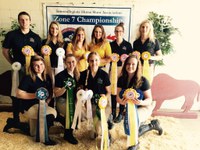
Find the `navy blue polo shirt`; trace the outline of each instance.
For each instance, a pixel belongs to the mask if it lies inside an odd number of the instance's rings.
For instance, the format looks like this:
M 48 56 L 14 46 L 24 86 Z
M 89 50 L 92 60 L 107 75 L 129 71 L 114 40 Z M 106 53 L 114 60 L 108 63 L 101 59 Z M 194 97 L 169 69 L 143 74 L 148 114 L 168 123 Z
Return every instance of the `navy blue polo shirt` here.
M 40 53 L 41 45 L 41 39 L 38 34 L 35 33 L 30 30 L 29 33 L 25 34 L 24 35 L 21 31 L 21 29 L 19 29 L 11 31 L 6 34 L 5 39 L 3 45 L 3 47 L 8 49 L 12 49 L 13 57 L 13 62 L 17 61 L 21 63 L 22 67 L 25 63 L 25 57 L 22 52 L 22 48 L 27 45 L 31 46 L 35 52 L 39 54 Z
M 156 51 L 160 50 L 160 46 L 158 41 L 156 38 L 155 42 L 156 43 L 154 43 L 148 39 L 142 44 L 142 41 L 140 39 L 140 38 L 138 39 L 133 42 L 133 50 L 136 51 L 136 50 L 140 52 L 141 54 L 146 51 L 150 52 L 151 56 L 154 56 L 156 52 Z M 149 63 L 152 64 L 155 62 L 153 60 L 149 60 Z M 143 64 L 143 60 L 141 60 L 142 62 Z
M 88 70 L 83 71 L 80 76 L 79 85 L 81 85 L 85 88 L 89 89 L 93 91 L 93 95 L 97 94 L 101 95 L 99 94 L 106 94 L 107 92 L 105 87 L 108 86 L 110 86 L 111 83 L 110 82 L 108 74 L 103 70 L 99 68 L 94 78 L 89 70 L 89 74 L 87 82 L 88 82 L 86 87 L 85 84 L 87 73 Z
M 133 52 L 133 51 L 132 47 L 130 43 L 123 39 L 123 41 L 119 46 L 116 41 L 116 40 L 110 43 L 112 51 L 112 53 L 116 53 L 120 56 L 123 54 L 127 54 L 128 55 Z M 117 66 L 122 66 L 122 63 L 120 59 L 117 63 Z
M 26 91 L 28 93 L 34 93 L 36 92 L 38 88 L 43 87 L 47 89 L 49 93 L 49 95 L 52 95 L 52 85 L 51 80 L 49 76 L 47 76 L 47 80 L 46 81 L 42 81 L 39 77 L 36 76 L 36 81 L 34 82 L 30 76 L 31 75 L 27 75 L 23 77 L 20 83 L 18 88 L 21 90 Z M 22 108 L 22 110 L 27 110 L 32 106 L 35 104 L 38 104 L 38 100 L 36 99 L 31 99 L 27 100 L 21 100 Z
M 68 79 L 66 78 L 73 78 L 69 73 L 68 75 L 67 69 L 64 70 L 58 73 L 55 77 L 55 87 L 61 88 L 65 86 L 65 85 L 64 81 Z M 63 95 L 60 96 L 66 99 L 66 94 L 65 92 Z M 74 97 L 76 97 L 76 89 L 75 87 L 74 93 Z M 77 81 L 75 80 L 76 81 L 76 85 L 77 85 Z
M 134 88 L 135 89 L 132 84 L 133 84 L 133 77 L 131 80 L 129 84 L 130 85 L 127 85 L 128 81 L 127 80 L 129 79 L 123 79 L 121 75 L 118 79 L 117 86 L 118 87 L 124 89 L 130 88 Z M 136 89 L 139 90 L 140 90 L 144 92 L 145 91 L 149 89 L 150 89 L 150 85 L 148 81 L 145 77 L 142 77 L 142 82 L 141 86 Z

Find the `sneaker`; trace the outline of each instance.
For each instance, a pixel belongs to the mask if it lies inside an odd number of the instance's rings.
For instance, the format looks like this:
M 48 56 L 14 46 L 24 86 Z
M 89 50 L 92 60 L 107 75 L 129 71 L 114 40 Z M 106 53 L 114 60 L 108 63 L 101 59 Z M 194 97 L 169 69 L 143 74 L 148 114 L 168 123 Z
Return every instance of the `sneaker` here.
M 119 114 L 114 120 L 115 123 L 120 123 L 123 118 L 123 115 L 121 114 Z

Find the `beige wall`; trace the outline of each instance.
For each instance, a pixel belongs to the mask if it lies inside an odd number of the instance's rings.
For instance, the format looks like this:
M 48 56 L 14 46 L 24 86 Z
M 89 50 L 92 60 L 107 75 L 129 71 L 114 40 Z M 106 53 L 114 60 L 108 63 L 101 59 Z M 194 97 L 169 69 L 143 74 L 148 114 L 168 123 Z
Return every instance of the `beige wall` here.
M 199 4 L 200 4 L 199 0 L 181 1 L 183 0 L 150 0 L 111 0 L 91 0 L 79 1 L 75 2 L 71 0 L 60 0 L 59 3 L 64 4 L 83 5 L 85 6 L 90 5 L 105 6 L 109 5 L 110 6 L 133 6 L 132 25 L 132 30 L 131 43 L 133 42 L 135 35 L 135 31 L 138 25 L 142 20 L 146 18 L 149 11 L 153 11 L 161 14 L 168 15 L 173 18 L 173 22 L 172 22 L 175 27 L 178 27 L 181 32 L 181 35 L 176 35 L 172 38 L 174 45 L 175 53 L 169 56 L 166 56 L 164 59 L 166 65 L 160 68 L 160 67 L 156 69 L 156 73 L 163 72 L 169 74 L 178 79 L 183 79 L 194 80 L 200 84 L 200 75 L 199 66 L 200 62 L 199 55 L 200 57 L 199 40 L 200 31 L 199 29 L 200 25 L 199 18 L 198 14 L 200 14 Z M 32 17 L 32 22 L 36 24 L 36 28 L 35 31 L 43 38 L 43 18 L 42 3 L 55 3 L 58 1 L 50 0 L 30 0 L 26 1 L 22 0 L 6 0 L 0 0 L 0 27 L 6 28 L 10 27 L 11 18 L 16 18 L 18 13 L 23 10 L 24 10 L 30 13 Z M 8 67 L 9 69 L 9 64 L 6 62 L 1 53 L 0 54 L 0 73 L 4 72 Z

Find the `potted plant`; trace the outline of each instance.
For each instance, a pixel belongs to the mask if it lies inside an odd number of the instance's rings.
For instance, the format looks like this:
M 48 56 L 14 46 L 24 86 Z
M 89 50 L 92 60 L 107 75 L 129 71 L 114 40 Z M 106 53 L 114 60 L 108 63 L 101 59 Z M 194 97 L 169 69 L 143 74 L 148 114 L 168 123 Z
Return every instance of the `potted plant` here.
M 159 42 L 161 47 L 162 54 L 165 55 L 172 54 L 170 53 L 174 52 L 173 45 L 171 41 L 171 36 L 176 33 L 179 32 L 178 28 L 174 27 L 172 24 L 172 18 L 168 16 L 162 15 L 160 15 L 154 12 L 149 12 L 148 17 L 149 20 L 152 21 L 154 29 L 154 31 L 155 35 Z M 160 61 L 156 61 L 155 66 L 159 66 L 164 65 L 163 61 L 162 60 Z

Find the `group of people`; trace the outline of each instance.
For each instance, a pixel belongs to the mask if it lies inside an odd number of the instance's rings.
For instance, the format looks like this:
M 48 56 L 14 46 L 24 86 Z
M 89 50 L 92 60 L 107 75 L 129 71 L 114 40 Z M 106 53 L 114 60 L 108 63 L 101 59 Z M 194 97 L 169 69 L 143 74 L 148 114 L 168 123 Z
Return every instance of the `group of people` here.
M 137 118 L 139 126 L 138 130 L 139 132 L 138 136 L 150 130 L 155 129 L 162 135 L 162 129 L 159 124 L 158 120 L 153 120 L 148 124 L 143 124 L 150 116 L 156 103 L 152 101 L 151 86 L 149 82 L 142 74 L 143 61 L 139 55 L 134 54 L 134 50 L 142 53 L 147 50 L 152 55 L 149 61 L 151 73 L 153 73 L 154 61 L 162 59 L 162 54 L 158 40 L 155 38 L 152 23 L 148 20 L 143 21 L 139 27 L 137 38 L 132 44 L 123 38 L 124 32 L 124 26 L 121 22 L 115 27 L 114 31 L 116 39 L 110 43 L 106 38 L 106 34 L 103 26 L 98 24 L 94 26 L 91 36 L 90 44 L 86 39 L 86 33 L 83 27 L 77 27 L 70 43 L 65 42 L 62 35 L 59 23 L 55 21 L 51 21 L 47 38 L 43 40 L 35 33 L 30 30 L 31 18 L 27 12 L 20 12 L 18 15 L 19 29 L 7 33 L 3 45 L 3 54 L 9 63 L 18 62 L 22 65 L 20 72 L 20 83 L 16 92 L 16 97 L 12 96 L 13 112 L 13 119 L 16 124 L 20 124 L 19 113 L 20 111 L 27 115 L 30 119 L 37 119 L 38 101 L 35 94 L 38 88 L 43 87 L 48 90 L 49 96 L 46 100 L 47 106 L 46 113 L 47 125 L 48 129 L 52 126 L 54 121 L 57 120 L 64 126 L 64 139 L 73 144 L 78 144 L 78 140 L 73 135 L 73 130 L 71 127 L 76 104 L 76 93 L 79 89 L 92 90 L 94 95 L 105 96 L 109 99 L 111 96 L 111 113 L 107 123 L 110 130 L 115 123 L 119 123 L 127 113 L 127 106 L 129 99 L 123 96 L 122 91 L 131 88 L 139 91 L 142 96 L 141 100 L 133 97 L 132 101 L 137 107 Z M 112 53 L 116 53 L 120 56 L 127 54 L 125 61 L 119 60 L 117 63 L 118 76 L 117 83 L 117 89 L 116 94 L 111 94 L 110 70 Z M 31 58 L 29 69 L 29 73 L 25 75 L 25 57 L 22 53 L 22 48 L 27 45 L 31 46 L 34 50 L 34 54 Z M 41 46 L 48 45 L 51 49 L 50 61 L 51 63 L 51 73 L 49 74 L 45 65 L 45 61 L 41 54 Z M 64 59 L 65 69 L 57 74 L 54 69 L 58 67 L 58 57 L 55 50 L 62 47 L 65 51 L 65 57 Z M 135 145 L 129 145 L 128 150 L 138 149 L 138 140 Z M 93 97 L 90 103 L 97 109 L 96 99 Z M 50 139 L 43 144 L 50 145 L 55 145 L 56 143 Z M 30 129 L 32 136 L 35 133 L 35 129 Z M 117 111 L 117 103 L 119 103 L 119 111 Z M 69 91 L 73 91 L 69 97 Z

